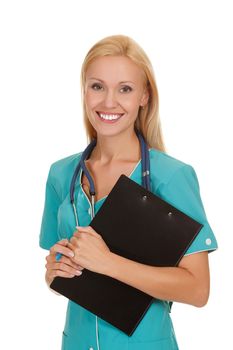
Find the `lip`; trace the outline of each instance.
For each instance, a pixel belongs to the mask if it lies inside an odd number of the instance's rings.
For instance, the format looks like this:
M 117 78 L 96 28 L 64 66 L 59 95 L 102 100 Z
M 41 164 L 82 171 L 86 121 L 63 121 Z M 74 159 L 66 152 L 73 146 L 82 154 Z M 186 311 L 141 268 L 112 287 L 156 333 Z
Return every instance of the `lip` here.
M 95 111 L 98 113 L 110 115 L 110 114 L 117 115 L 121 115 L 121 116 L 125 113 L 121 113 L 117 112 L 119 113 L 115 112 L 109 112 L 99 111 Z
M 117 123 L 125 113 L 111 113 L 107 112 L 109 113 L 104 112 L 96 111 L 96 113 L 98 117 L 98 119 L 104 123 L 110 124 Z M 104 119 L 100 117 L 99 113 L 106 114 L 111 114 L 120 115 L 120 117 L 118 119 L 114 120 L 115 119 L 111 120 L 104 120 Z

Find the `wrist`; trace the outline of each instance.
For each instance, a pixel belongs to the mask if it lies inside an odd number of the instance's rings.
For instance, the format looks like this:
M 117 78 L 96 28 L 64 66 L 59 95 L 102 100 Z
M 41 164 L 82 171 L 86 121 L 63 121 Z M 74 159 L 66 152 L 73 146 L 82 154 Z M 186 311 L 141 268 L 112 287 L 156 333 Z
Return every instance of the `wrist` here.
M 106 261 L 104 274 L 110 277 L 115 278 L 116 275 L 117 277 L 117 270 L 119 263 L 118 259 L 119 257 L 118 255 L 110 251 L 108 254 Z

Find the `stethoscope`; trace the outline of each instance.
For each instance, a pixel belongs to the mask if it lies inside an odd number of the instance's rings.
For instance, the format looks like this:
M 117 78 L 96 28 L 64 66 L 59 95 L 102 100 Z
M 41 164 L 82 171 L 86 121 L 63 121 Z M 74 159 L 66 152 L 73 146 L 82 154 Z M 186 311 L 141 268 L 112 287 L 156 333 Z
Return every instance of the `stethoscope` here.
M 70 190 L 70 201 L 72 205 L 76 223 L 76 228 L 78 225 L 78 221 L 77 210 L 75 204 L 74 196 L 76 179 L 81 168 L 86 176 L 89 182 L 90 187 L 89 191 L 91 198 L 91 217 L 93 220 L 95 213 L 94 214 L 95 195 L 95 191 L 94 182 L 85 164 L 85 160 L 89 158 L 93 149 L 96 146 L 97 140 L 93 139 L 83 152 L 80 160 L 75 170 L 71 181 Z M 135 131 L 140 143 L 141 154 L 142 172 L 142 186 L 150 191 L 150 165 L 149 150 L 144 138 L 140 132 L 135 128 Z
M 89 182 L 90 187 L 89 191 L 91 198 L 91 217 L 93 220 L 95 213 L 94 214 L 95 195 L 95 191 L 94 182 L 88 170 L 85 165 L 85 160 L 89 158 L 93 149 L 96 146 L 97 140 L 93 139 L 83 152 L 80 160 L 78 164 L 75 169 L 71 182 L 70 189 L 70 201 L 73 208 L 76 224 L 76 229 L 78 225 L 78 221 L 77 210 L 75 204 L 74 194 L 75 190 L 75 185 L 80 169 L 82 169 L 86 176 Z M 140 143 L 141 154 L 142 174 L 142 186 L 150 191 L 150 159 L 149 150 L 144 138 L 139 131 L 135 127 L 135 131 Z M 96 318 L 96 335 L 97 349 L 100 349 L 99 345 L 98 326 L 97 315 Z M 60 257 L 62 255 L 58 253 L 57 261 Z

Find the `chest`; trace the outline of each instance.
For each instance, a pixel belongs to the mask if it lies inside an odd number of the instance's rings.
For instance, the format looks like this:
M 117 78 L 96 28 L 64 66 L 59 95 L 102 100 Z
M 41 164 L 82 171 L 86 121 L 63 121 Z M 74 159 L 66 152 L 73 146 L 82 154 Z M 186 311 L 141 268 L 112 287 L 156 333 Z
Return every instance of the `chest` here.
M 117 181 L 122 174 L 123 174 L 129 177 L 132 174 L 139 162 L 134 161 L 130 162 L 121 162 L 121 163 L 109 166 L 100 166 L 94 163 L 91 163 L 86 160 L 85 164 L 94 182 L 95 190 L 96 193 L 95 198 L 96 202 L 109 194 Z M 84 172 L 82 172 L 81 181 L 82 187 L 84 191 L 90 200 L 90 196 L 89 189 L 90 187 L 89 182 Z

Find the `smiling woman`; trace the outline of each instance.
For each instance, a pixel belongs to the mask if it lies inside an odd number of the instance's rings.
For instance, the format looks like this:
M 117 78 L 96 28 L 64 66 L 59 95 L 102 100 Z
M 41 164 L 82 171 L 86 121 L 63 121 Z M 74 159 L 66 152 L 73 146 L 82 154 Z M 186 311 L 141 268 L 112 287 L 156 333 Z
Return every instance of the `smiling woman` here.
M 94 113 L 99 111 L 105 113 L 111 112 L 118 113 L 133 112 L 131 108 L 135 108 L 134 119 L 135 117 L 135 127 L 143 132 L 146 137 L 149 146 L 165 152 L 165 148 L 160 124 L 159 111 L 159 96 L 152 65 L 148 57 L 145 52 L 133 39 L 123 35 L 115 35 L 103 39 L 96 43 L 88 52 L 83 62 L 81 72 L 81 90 L 83 106 L 83 111 L 84 123 L 87 134 L 88 142 L 97 137 L 97 130 L 92 125 L 89 113 L 95 106 L 98 102 L 101 103 L 101 96 L 107 95 L 107 104 L 100 109 L 94 110 Z M 123 105 L 119 104 L 116 109 L 111 104 L 111 98 L 120 98 L 120 101 L 125 101 Z M 95 90 L 91 92 L 93 99 L 88 105 L 89 90 Z M 140 101 L 140 92 L 144 94 L 144 100 Z M 132 106 L 133 98 L 136 100 L 136 105 Z M 127 100 L 130 104 L 130 109 L 128 112 Z M 99 70 L 95 71 L 98 66 Z M 97 96 L 93 96 L 95 92 Z
M 88 52 L 82 66 L 81 79 L 84 124 L 88 139 L 91 143 L 91 151 L 87 154 L 86 150 L 56 161 L 51 165 L 47 179 L 45 202 L 40 235 L 40 246 L 49 250 L 46 267 L 46 281 L 49 287 L 56 276 L 71 278 L 75 276 L 83 277 L 86 269 L 113 278 L 152 296 L 153 301 L 133 334 L 129 336 L 73 301 L 69 300 L 62 342 L 62 350 L 110 350 L 177 350 L 178 346 L 170 314 L 169 302 L 179 302 L 201 307 L 208 302 L 210 281 L 208 253 L 217 249 L 217 242 L 207 219 L 201 198 L 197 176 L 193 167 L 166 154 L 160 125 L 158 93 L 152 66 L 143 49 L 131 38 L 121 35 L 115 35 L 100 40 Z M 122 173 L 140 185 L 149 174 L 150 190 L 202 224 L 202 228 L 177 267 L 159 267 L 142 264 L 113 253 L 103 239 L 100 232 L 96 232 L 89 224 L 102 205 Z M 143 137 L 148 151 L 150 169 L 145 172 L 138 134 Z M 75 193 L 74 203 L 70 198 L 70 186 L 76 168 L 79 181 L 73 188 Z M 78 166 L 81 158 L 85 166 L 81 170 Z M 94 192 L 88 185 L 94 183 Z M 167 249 L 172 249 L 168 244 Z

